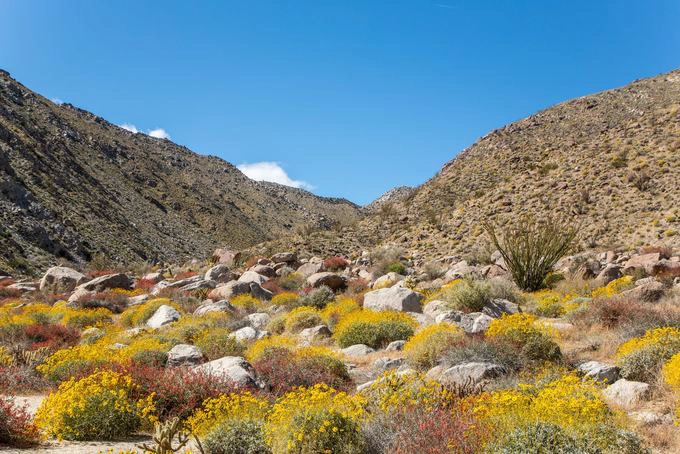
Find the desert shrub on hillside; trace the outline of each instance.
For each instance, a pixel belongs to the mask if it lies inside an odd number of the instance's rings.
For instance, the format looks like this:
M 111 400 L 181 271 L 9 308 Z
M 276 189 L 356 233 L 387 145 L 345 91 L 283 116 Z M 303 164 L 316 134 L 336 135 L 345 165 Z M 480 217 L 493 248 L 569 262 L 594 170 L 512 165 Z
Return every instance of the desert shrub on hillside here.
M 248 419 L 229 419 L 220 423 L 207 434 L 203 443 L 207 452 L 211 454 L 270 454 L 271 451 L 265 440 L 264 425 L 263 421 Z
M 649 330 L 642 336 L 631 339 L 621 345 L 617 351 L 618 362 L 621 369 L 621 376 L 630 380 L 650 382 L 657 377 L 663 364 L 680 351 L 680 329 L 671 327 L 665 327 Z
M 557 261 L 561 258 L 570 250 L 577 235 L 577 229 L 568 225 L 556 218 L 548 218 L 541 222 L 528 218 L 523 218 L 515 225 L 505 229 L 501 234 L 494 225 L 489 222 L 484 223 L 484 227 L 494 245 L 500 252 L 516 284 L 522 289 L 528 291 L 536 291 L 543 287 L 547 276 L 552 270 Z
M 20 406 L 9 396 L 4 396 L 0 395 L 0 446 L 5 446 L 21 448 L 29 447 L 40 442 L 40 435 L 37 427 L 32 423 L 30 414 L 25 408 Z
M 133 397 L 137 387 L 129 376 L 110 371 L 102 371 L 80 379 L 73 378 L 63 383 L 41 403 L 35 417 L 35 422 L 46 434 L 60 439 L 77 440 L 106 440 L 129 435 L 140 428 L 150 417 L 154 410 L 151 397 L 137 401 Z
M 262 304 L 258 299 L 248 294 L 240 294 L 230 299 L 230 303 L 236 308 L 242 311 L 249 313 L 257 312 Z
M 491 339 L 469 338 L 466 337 L 443 352 L 441 356 L 442 363 L 450 367 L 461 364 L 472 362 L 487 362 L 497 364 L 509 371 L 515 371 L 520 369 L 527 360 L 522 357 L 521 352 L 503 339 L 489 338 Z
M 456 310 L 460 310 L 466 312 L 479 312 L 491 299 L 491 286 L 487 281 L 466 279 L 460 281 L 457 285 L 451 287 L 446 291 L 442 293 L 440 297 L 451 304 L 451 307 Z
M 291 310 L 287 316 L 285 325 L 288 332 L 297 333 L 304 329 L 313 327 L 322 324 L 321 316 L 319 312 L 316 308 L 308 306 L 301 306 Z
M 301 296 L 294 292 L 287 291 L 274 296 L 271 301 L 273 305 L 278 306 L 282 306 L 290 309 L 298 305 L 298 301 Z
M 322 309 L 328 304 L 335 300 L 335 294 L 329 287 L 325 286 L 320 287 L 312 290 L 306 295 L 302 296 L 299 300 L 298 304 L 302 306 L 308 306 L 313 307 L 318 309 Z
M 363 438 L 361 434 L 360 421 L 365 416 L 363 399 L 359 396 L 352 396 L 320 384 L 307 388 L 299 388 L 286 394 L 278 399 L 273 406 L 266 425 L 266 434 L 268 442 L 275 454 L 288 452 L 311 453 L 331 452 L 341 454 L 363 454 Z
M 519 348 L 523 356 L 531 360 L 540 361 L 545 360 L 552 361 L 557 360 L 562 356 L 559 347 L 551 338 L 547 329 L 541 326 L 537 321 L 536 317 L 530 314 L 522 313 L 510 315 L 505 315 L 500 318 L 492 321 L 486 333 L 486 337 L 493 338 L 498 337 L 506 340 Z
M 413 335 L 417 323 L 412 317 L 404 313 L 388 311 L 378 312 L 364 310 L 351 313 L 342 318 L 335 328 L 334 337 L 339 345 L 343 348 L 357 344 L 365 344 L 374 348 L 381 348 L 393 341 L 407 339 Z
M 196 337 L 194 344 L 201 350 L 208 360 L 213 360 L 228 356 L 242 356 L 245 350 L 244 346 L 230 335 L 231 331 L 226 328 L 214 328 L 205 330 Z
M 339 321 L 346 315 L 359 310 L 360 306 L 354 299 L 342 296 L 339 296 L 336 301 L 325 306 L 321 313 L 321 317 L 324 323 L 332 329 L 336 326 Z
M 323 262 L 323 265 L 326 270 L 334 272 L 345 269 L 350 263 L 344 258 L 339 256 L 327 257 Z
M 446 323 L 440 323 L 431 325 L 423 329 L 410 338 L 406 343 L 404 347 L 404 352 L 408 362 L 411 366 L 422 369 L 428 369 L 436 365 L 444 352 L 459 342 L 464 336 L 464 332 L 459 327 Z
M 302 288 L 305 284 L 305 278 L 301 275 L 297 273 L 292 273 L 285 276 L 279 277 L 279 285 L 284 289 L 288 291 L 296 291 Z
M 199 436 L 204 436 L 210 433 L 221 424 L 230 421 L 245 421 L 264 422 L 269 406 L 267 401 L 248 392 L 239 392 L 237 393 L 230 393 L 207 399 L 202 404 L 187 421 L 189 427 L 193 433 Z
M 301 386 L 306 387 L 321 383 L 340 390 L 349 390 L 351 386 L 351 381 L 344 363 L 330 350 L 317 347 L 312 347 L 294 350 L 283 348 L 270 348 L 252 365 L 267 385 L 267 391 L 276 397 Z
M 293 337 L 284 335 L 276 335 L 259 339 L 250 345 L 245 352 L 245 358 L 252 363 L 258 360 L 268 353 L 270 350 L 281 349 L 294 350 L 297 346 L 297 342 Z
M 385 274 L 390 271 L 389 269 L 390 265 L 401 263 L 401 259 L 404 254 L 404 249 L 399 246 L 393 245 L 385 245 L 377 248 L 370 252 L 369 256 L 371 263 L 371 269 L 374 273 L 381 274 Z

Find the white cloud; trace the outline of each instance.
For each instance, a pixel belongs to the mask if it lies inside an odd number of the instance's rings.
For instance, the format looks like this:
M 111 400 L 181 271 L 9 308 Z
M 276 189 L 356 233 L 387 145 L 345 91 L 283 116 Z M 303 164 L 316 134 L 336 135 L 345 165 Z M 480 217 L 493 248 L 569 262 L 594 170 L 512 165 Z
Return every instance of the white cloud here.
M 291 179 L 283 168 L 277 162 L 260 162 L 256 163 L 246 163 L 238 165 L 237 168 L 252 180 L 273 182 L 292 187 L 310 190 L 314 188 L 310 184 L 304 181 Z
M 64 104 L 63 103 L 63 102 L 60 98 L 56 98 L 57 97 L 49 99 L 54 103 L 58 105 Z
M 170 136 L 164 129 L 160 128 L 156 128 L 158 129 L 149 130 L 148 135 L 155 138 L 164 139 L 170 139 Z
M 139 132 L 138 128 L 134 125 L 125 123 L 125 124 L 118 125 L 123 129 L 124 129 L 133 133 L 137 133 Z

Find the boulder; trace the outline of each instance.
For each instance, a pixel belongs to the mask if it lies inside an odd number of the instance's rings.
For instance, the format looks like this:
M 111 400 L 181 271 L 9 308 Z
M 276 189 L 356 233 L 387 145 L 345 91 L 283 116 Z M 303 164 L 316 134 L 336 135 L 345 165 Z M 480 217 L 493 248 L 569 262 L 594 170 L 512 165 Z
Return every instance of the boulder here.
M 609 263 L 601 270 L 596 279 L 600 285 L 606 285 L 610 282 L 621 277 L 623 275 L 622 271 L 623 267 L 620 265 L 612 263 Z
M 181 317 L 180 313 L 174 308 L 168 305 L 161 305 L 151 317 L 147 320 L 146 325 L 151 328 L 159 328 L 166 325 L 171 323 L 177 320 Z
M 494 299 L 486 303 L 482 309 L 482 313 L 494 318 L 499 318 L 505 314 L 514 314 L 522 312 L 518 304 L 509 301 L 504 299 Z
M 458 323 L 463 329 L 466 333 L 473 334 L 483 332 L 487 330 L 490 324 L 494 319 L 487 315 L 480 312 L 472 312 L 474 313 L 463 314 L 459 323 Z
M 258 379 L 255 371 L 251 364 L 242 357 L 228 356 L 194 367 L 194 371 L 208 375 L 224 378 L 232 382 L 237 388 L 258 387 L 262 387 L 261 383 Z
M 445 273 L 444 277 L 444 281 L 448 283 L 454 280 L 462 278 L 469 275 L 477 274 L 480 271 L 475 267 L 469 265 L 467 261 L 464 260 L 457 263 L 450 269 Z
M 56 266 L 47 270 L 40 282 L 39 289 L 45 293 L 65 293 L 73 291 L 77 286 L 83 283 L 87 280 L 87 277 L 81 273 L 71 268 L 60 266 Z
M 577 370 L 582 373 L 585 377 L 589 377 L 598 382 L 602 382 L 607 384 L 611 384 L 617 381 L 619 377 L 619 368 L 613 365 L 608 364 L 596 361 L 589 361 L 578 366 Z
M 629 381 L 624 379 L 620 379 L 603 390 L 602 395 L 609 403 L 615 405 L 628 409 L 633 408 L 650 397 L 651 389 L 649 384 L 641 382 Z
M 273 254 L 275 255 L 271 256 L 271 261 L 274 263 L 292 263 L 296 261 L 297 259 L 295 253 L 291 252 L 280 252 L 282 253 Z
M 147 281 L 152 282 L 156 284 L 160 282 L 164 279 L 163 274 L 162 272 L 153 272 L 145 274 L 141 279 Z
M 300 275 L 305 278 L 306 278 L 316 273 L 322 272 L 324 268 L 322 262 L 310 262 L 305 264 L 304 264 L 297 268 L 296 273 Z
M 179 290 L 187 292 L 204 289 L 213 289 L 217 286 L 215 281 L 201 279 L 201 280 L 188 284 L 179 288 L 181 289 Z
M 250 268 L 250 271 L 253 271 L 257 273 L 266 277 L 271 278 L 276 277 L 276 271 L 272 266 L 259 264 Z
M 424 295 L 402 287 L 391 287 L 382 289 L 374 290 L 365 294 L 363 308 L 376 311 L 390 310 L 408 312 L 414 312 L 421 313 L 422 309 L 420 303 Z
M 341 350 L 341 353 L 347 356 L 358 357 L 367 355 L 376 351 L 374 349 L 364 344 L 356 344 L 345 348 Z
M 656 302 L 662 297 L 665 291 L 665 286 L 661 283 L 653 279 L 644 279 L 642 283 L 631 289 L 625 291 L 621 293 L 621 296 L 627 298 L 634 300 L 646 302 Z
M 134 306 L 142 304 L 146 302 L 150 299 L 150 295 L 148 294 L 144 294 L 136 296 L 132 297 L 129 297 L 128 300 L 127 306 Z
M 204 276 L 204 280 L 213 281 L 217 283 L 225 283 L 230 281 L 234 279 L 234 274 L 227 265 L 223 264 L 218 264 L 207 270 Z
M 250 293 L 250 287 L 249 283 L 236 281 L 232 281 L 222 285 L 218 286 L 212 290 L 208 294 L 208 298 L 215 300 L 228 300 L 237 295 Z
M 406 277 L 395 272 L 390 272 L 376 279 L 373 284 L 371 288 L 377 289 L 391 286 L 398 282 L 403 281 Z
M 451 367 L 441 372 L 437 380 L 441 383 L 447 385 L 463 385 L 468 383 L 477 384 L 483 381 L 501 376 L 506 373 L 506 369 L 499 365 L 488 362 L 470 362 Z
M 235 338 L 234 339 L 239 342 L 246 342 L 255 340 L 259 338 L 259 332 L 254 328 L 250 326 L 246 326 L 235 331 L 229 334 L 229 337 Z
M 226 265 L 229 267 L 233 267 L 240 259 L 241 255 L 239 252 L 233 251 L 223 248 L 219 248 L 215 250 L 212 256 L 213 262 Z
M 653 268 L 659 261 L 661 257 L 659 253 L 655 252 L 651 253 L 638 255 L 632 257 L 624 264 L 622 272 L 627 275 L 635 274 L 638 270 L 642 270 L 651 275 Z
M 307 284 L 315 288 L 323 286 L 327 286 L 333 290 L 339 290 L 347 286 L 347 278 L 341 275 L 335 273 L 327 272 L 320 272 L 310 275 L 307 279 Z
M 251 270 L 245 272 L 239 277 L 238 282 L 246 283 L 250 284 L 251 283 L 255 283 L 260 285 L 269 280 L 269 278 Z
M 444 322 L 459 325 L 464 314 L 464 313 L 460 311 L 453 310 L 449 310 L 438 314 L 435 318 L 435 323 L 442 323 Z
M 204 358 L 201 350 L 197 346 L 186 344 L 177 344 L 168 352 L 167 367 L 188 366 L 194 366 L 202 363 Z
M 424 305 L 422 310 L 424 314 L 434 319 L 439 315 L 443 313 L 451 311 L 450 306 L 448 302 L 440 300 L 433 300 Z
M 37 291 L 39 287 L 39 283 L 35 282 L 17 282 L 19 283 L 14 283 L 7 286 L 4 288 L 18 291 L 22 293 L 25 293 Z
M 198 307 L 194 312 L 194 315 L 201 316 L 211 312 L 226 312 L 233 313 L 237 310 L 226 300 L 222 300 L 214 302 L 210 300 L 207 301 L 209 302 L 205 302 Z
M 93 291 L 100 292 L 105 290 L 117 288 L 126 289 L 130 289 L 133 283 L 132 279 L 124 273 L 115 273 L 102 276 L 89 281 L 76 287 L 76 289 L 81 288 L 88 291 Z
M 249 285 L 251 295 L 256 298 L 262 300 L 271 300 L 273 296 L 272 292 L 264 288 L 260 285 L 252 281 Z
M 330 330 L 327 326 L 322 324 L 314 327 L 303 329 L 299 334 L 300 339 L 306 344 L 310 344 L 317 340 L 329 338 L 332 334 Z
M 271 319 L 270 315 L 266 313 L 254 313 L 246 316 L 246 320 L 250 323 L 251 326 L 257 330 L 261 330 L 265 328 Z
M 680 262 L 672 260 L 666 259 L 661 259 L 656 263 L 652 266 L 651 275 L 659 275 L 680 276 Z
M 405 340 L 396 340 L 387 345 L 387 346 L 384 351 L 402 351 L 406 342 Z
M 379 358 L 373 363 L 373 367 L 382 372 L 387 370 L 396 369 L 400 367 L 404 364 L 404 358 Z

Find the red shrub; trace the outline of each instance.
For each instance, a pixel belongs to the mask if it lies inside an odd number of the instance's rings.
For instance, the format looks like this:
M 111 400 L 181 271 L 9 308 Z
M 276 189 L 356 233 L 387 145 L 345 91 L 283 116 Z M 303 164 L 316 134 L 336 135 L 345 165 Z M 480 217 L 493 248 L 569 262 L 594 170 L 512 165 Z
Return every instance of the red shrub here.
M 233 384 L 226 379 L 196 372 L 183 368 L 161 368 L 130 364 L 119 367 L 122 371 L 128 373 L 139 387 L 140 396 L 147 396 L 155 392 L 154 402 L 156 409 L 156 416 L 161 420 L 166 420 L 176 416 L 182 419 L 187 417 L 202 404 L 205 399 L 234 391 Z
M 31 343 L 28 349 L 33 350 L 40 348 L 46 347 L 52 350 L 56 350 L 72 346 L 76 344 L 80 338 L 80 334 L 77 329 L 58 324 L 33 324 L 25 327 L 24 334 Z
M 342 361 L 320 356 L 299 357 L 285 349 L 272 349 L 252 365 L 267 385 L 269 393 L 279 396 L 297 387 L 303 386 L 307 387 L 320 383 L 324 383 L 333 388 L 348 391 L 351 386 L 351 380 Z
M 333 257 L 326 258 L 323 263 L 325 269 L 331 271 L 336 271 L 344 269 L 348 266 L 349 262 L 345 258 L 338 256 L 331 256 Z
M 379 414 L 365 429 L 368 443 L 375 451 L 402 454 L 420 453 L 427 454 L 452 453 L 469 454 L 481 452 L 485 442 L 489 436 L 489 430 L 481 425 L 475 418 L 469 406 L 459 401 L 454 404 L 452 408 L 446 408 L 426 409 L 420 406 L 414 405 L 392 409 L 389 413 Z
M 134 288 L 136 289 L 149 290 L 156 285 L 155 281 L 150 279 L 146 279 L 140 278 L 135 281 Z
M 0 445 L 7 445 L 13 447 L 26 447 L 38 444 L 40 440 L 40 435 L 37 427 L 32 423 L 30 415 L 25 407 L 20 407 L 9 397 L 0 396 Z

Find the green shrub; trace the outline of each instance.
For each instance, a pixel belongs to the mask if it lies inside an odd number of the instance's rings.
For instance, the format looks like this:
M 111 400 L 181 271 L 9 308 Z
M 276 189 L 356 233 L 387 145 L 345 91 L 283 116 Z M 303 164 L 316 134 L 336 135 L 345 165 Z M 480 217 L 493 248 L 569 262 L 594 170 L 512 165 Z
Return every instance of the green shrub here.
M 620 362 L 620 374 L 623 378 L 634 381 L 651 382 L 656 379 L 663 364 L 673 356 L 677 352 L 677 348 L 672 348 L 666 345 L 652 344 L 626 355 Z
M 297 273 L 291 273 L 290 275 L 279 277 L 279 286 L 289 291 L 297 291 L 305 285 L 305 281 L 304 277 Z
M 491 285 L 486 281 L 466 279 L 442 293 L 441 298 L 450 303 L 453 309 L 468 312 L 479 312 L 491 299 Z
M 290 440 L 296 443 L 293 452 L 303 454 L 333 453 L 338 454 L 363 454 L 363 438 L 361 434 L 360 427 L 354 420 L 337 412 L 321 411 L 305 415 L 296 415 L 292 421 L 293 437 L 297 434 L 304 434 L 302 439 Z
M 246 348 L 230 335 L 230 330 L 225 328 L 218 328 L 216 329 L 209 329 L 204 331 L 196 338 L 194 343 L 203 353 L 209 360 L 213 360 L 228 356 L 242 356 Z
M 572 246 L 577 235 L 577 229 L 556 218 L 547 218 L 542 223 L 528 217 L 524 217 L 514 226 L 505 229 L 501 236 L 490 222 L 485 222 L 484 226 L 494 245 L 500 252 L 516 284 L 522 289 L 528 291 L 535 291 L 544 287 L 546 278 L 552 270 L 557 261 L 565 255 Z
M 322 320 L 318 310 L 313 307 L 305 306 L 301 306 L 291 311 L 288 315 L 285 322 L 286 330 L 292 333 L 297 333 L 304 329 L 313 327 L 322 324 Z
M 558 361 L 561 357 L 561 351 L 559 345 L 544 333 L 535 333 L 527 337 L 521 348 L 521 354 L 527 359 L 535 361 Z
M 518 454 L 535 453 L 554 454 L 552 453 L 575 454 L 586 453 L 579 444 L 577 440 L 568 434 L 559 426 L 547 423 L 537 423 L 517 429 L 486 449 L 489 454 Z
M 388 272 L 394 272 L 398 274 L 403 275 L 406 273 L 406 268 L 403 263 L 399 262 L 391 263 L 388 267 Z
M 322 286 L 318 288 L 313 290 L 309 294 L 304 296 L 299 299 L 298 304 L 300 306 L 306 306 L 313 307 L 318 309 L 322 309 L 328 304 L 335 300 L 335 294 L 328 286 Z
M 413 335 L 414 329 L 417 324 L 413 318 L 406 314 L 392 311 L 376 312 L 363 310 L 350 313 L 342 318 L 335 328 L 334 336 L 340 347 L 344 348 L 356 344 L 364 344 L 374 348 L 381 348 L 396 340 L 405 340 Z
M 266 442 L 263 429 L 263 424 L 261 421 L 248 419 L 230 419 L 221 423 L 208 434 L 205 439 L 204 446 L 208 454 L 270 454 L 271 451 Z
M 471 362 L 487 362 L 497 364 L 502 366 L 509 371 L 514 371 L 518 370 L 522 367 L 523 361 L 521 353 L 503 339 L 499 341 L 482 339 L 466 338 L 466 342 L 458 344 L 455 348 L 447 349 L 442 355 L 442 362 L 448 366 L 453 366 Z

